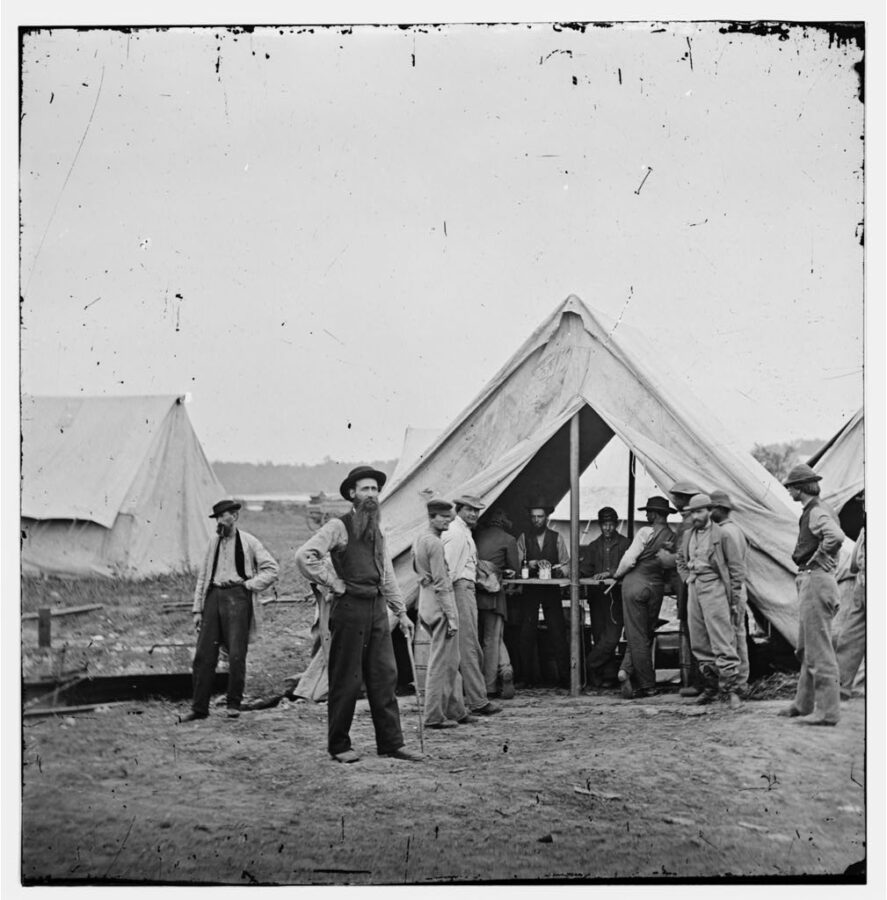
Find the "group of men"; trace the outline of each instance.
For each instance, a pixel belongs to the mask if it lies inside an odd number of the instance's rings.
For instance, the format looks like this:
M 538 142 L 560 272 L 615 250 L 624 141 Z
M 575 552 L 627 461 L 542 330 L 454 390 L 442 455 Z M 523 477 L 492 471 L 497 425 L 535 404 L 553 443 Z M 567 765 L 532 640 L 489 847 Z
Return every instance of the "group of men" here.
M 732 501 L 724 491 L 703 492 L 695 483 L 677 482 L 666 497 L 652 496 L 642 508 L 648 522 L 629 540 L 617 532 L 618 514 L 609 506 L 599 511 L 600 538 L 581 548 L 578 571 L 586 582 L 593 641 L 587 664 L 592 686 L 617 685 L 626 699 L 657 694 L 651 647 L 667 585 L 676 595 L 681 629 L 687 631 L 694 664 L 680 693 L 706 705 L 722 695 L 735 710 L 749 673 L 746 631 L 748 542 L 731 517 Z M 571 665 L 560 588 L 533 578 L 518 591 L 506 592 L 503 583 L 524 567 L 564 574 L 570 562 L 564 539 L 547 525 L 553 507 L 538 497 L 526 503 L 530 529 L 515 539 L 505 510 L 491 509 L 486 526 L 474 535 L 483 504 L 476 496 L 462 495 L 452 501 L 432 497 L 427 503 L 428 523 L 412 544 L 412 564 L 419 581 L 418 621 L 430 636 L 423 716 L 424 726 L 437 730 L 466 725 L 502 711 L 490 698 L 511 699 L 517 686 L 539 682 L 537 627 L 541 607 L 550 641 L 556 681 L 569 686 Z M 357 762 L 349 734 L 357 700 L 364 691 L 370 707 L 378 754 L 407 762 L 423 758 L 405 748 L 396 694 L 397 670 L 390 632 L 395 622 L 411 645 L 414 633 L 380 525 L 379 495 L 387 475 L 368 466 L 353 468 L 339 489 L 353 508 L 323 525 L 295 554 L 300 573 L 330 596 L 328 671 L 328 753 L 336 762 Z M 784 482 L 792 497 L 803 504 L 795 553 L 800 617 L 797 651 L 801 668 L 796 698 L 781 714 L 811 725 L 836 725 L 841 695 L 848 696 L 864 647 L 864 538 L 861 534 L 853 560 L 858 589 L 837 652 L 830 625 L 839 605 L 835 568 L 844 536 L 834 511 L 819 499 L 819 475 L 799 464 Z M 256 626 L 257 596 L 276 582 L 279 566 L 256 538 L 236 527 L 240 504 L 225 499 L 212 508 L 218 526 L 197 579 L 193 609 L 197 640 L 191 720 L 206 718 L 220 646 L 225 646 L 229 659 L 227 715 L 238 717 L 243 696 L 247 643 Z M 624 629 L 625 649 L 621 662 L 615 653 Z M 674 529 L 666 520 L 677 511 L 683 520 Z

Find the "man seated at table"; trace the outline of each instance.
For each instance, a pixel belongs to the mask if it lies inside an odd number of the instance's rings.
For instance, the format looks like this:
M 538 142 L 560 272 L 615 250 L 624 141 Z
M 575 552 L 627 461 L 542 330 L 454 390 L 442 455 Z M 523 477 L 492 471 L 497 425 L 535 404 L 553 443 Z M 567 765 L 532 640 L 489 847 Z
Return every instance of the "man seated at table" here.
M 587 657 L 586 668 L 590 687 L 617 687 L 618 661 L 615 654 L 623 629 L 623 618 L 621 588 L 619 584 L 600 584 L 587 586 L 593 643 L 593 648 Z M 611 507 L 604 507 L 597 513 L 601 534 L 597 539 L 580 548 L 579 573 L 581 578 L 612 579 L 623 556 L 630 544 L 629 539 L 617 531 L 619 521 L 617 511 Z

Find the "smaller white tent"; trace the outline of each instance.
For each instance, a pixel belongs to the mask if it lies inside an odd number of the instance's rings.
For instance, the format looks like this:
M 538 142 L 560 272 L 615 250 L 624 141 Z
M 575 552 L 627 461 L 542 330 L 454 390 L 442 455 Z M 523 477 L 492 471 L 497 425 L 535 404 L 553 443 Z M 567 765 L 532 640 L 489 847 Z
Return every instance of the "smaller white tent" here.
M 191 424 L 181 396 L 100 397 L 94 398 L 23 396 L 21 412 L 22 448 L 21 516 L 23 573 L 74 576 L 94 575 L 139 578 L 196 568 L 203 558 L 212 530 L 211 507 L 226 494 L 205 456 Z
M 839 512 L 847 502 L 864 489 L 864 411 L 862 407 L 822 448 L 808 460 L 808 464 L 822 477 L 822 498 Z

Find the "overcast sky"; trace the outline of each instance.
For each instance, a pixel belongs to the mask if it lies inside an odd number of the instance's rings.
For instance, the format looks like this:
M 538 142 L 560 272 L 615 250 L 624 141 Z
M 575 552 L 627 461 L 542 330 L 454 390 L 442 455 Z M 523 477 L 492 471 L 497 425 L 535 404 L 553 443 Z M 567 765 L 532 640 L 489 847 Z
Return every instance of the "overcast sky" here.
M 23 41 L 21 155 L 22 391 L 45 394 L 191 393 L 190 415 L 210 459 L 292 462 L 396 457 L 406 426 L 443 427 L 455 417 L 552 309 L 569 294 L 643 331 L 749 449 L 754 442 L 830 436 L 863 404 L 863 105 L 859 97 L 859 47 L 812 26 L 767 36 L 734 32 L 717 23 L 642 23 L 575 30 L 539 25 L 255 29 L 251 34 L 218 29 L 35 31 Z

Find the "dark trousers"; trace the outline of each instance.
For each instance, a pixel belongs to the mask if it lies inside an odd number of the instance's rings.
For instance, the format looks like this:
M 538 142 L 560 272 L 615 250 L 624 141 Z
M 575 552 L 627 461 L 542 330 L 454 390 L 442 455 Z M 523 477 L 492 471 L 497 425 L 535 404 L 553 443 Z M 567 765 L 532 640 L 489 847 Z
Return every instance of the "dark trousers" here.
M 389 627 L 386 602 L 381 596 L 371 599 L 362 599 L 346 594 L 333 598 L 330 610 L 330 641 L 328 667 L 329 690 L 328 695 L 328 752 L 334 756 L 351 748 L 350 729 L 362 683 L 365 687 L 375 731 L 377 750 L 381 756 L 404 746 L 396 695 L 397 670 Z
M 623 629 L 623 613 L 620 585 L 615 585 L 609 594 L 605 594 L 603 588 L 591 585 L 588 590 L 592 637 L 594 642 L 593 647 L 587 658 L 587 668 L 589 673 L 600 679 L 615 678 L 618 670 L 618 661 L 615 654 Z
M 570 655 L 563 609 L 559 587 L 525 586 L 523 598 L 523 617 L 519 639 L 520 657 L 524 667 L 523 680 L 531 684 L 541 681 L 538 660 L 537 646 L 538 630 L 538 616 L 540 603 L 558 671 L 557 680 L 563 684 L 568 684 L 570 677 Z
M 228 650 L 229 669 L 227 695 L 227 707 L 239 708 L 244 693 L 247 651 L 252 611 L 252 595 L 243 585 L 229 588 L 212 587 L 205 600 L 201 625 L 193 665 L 193 696 L 192 707 L 195 713 L 207 714 L 219 653 L 220 643 L 224 642 Z

